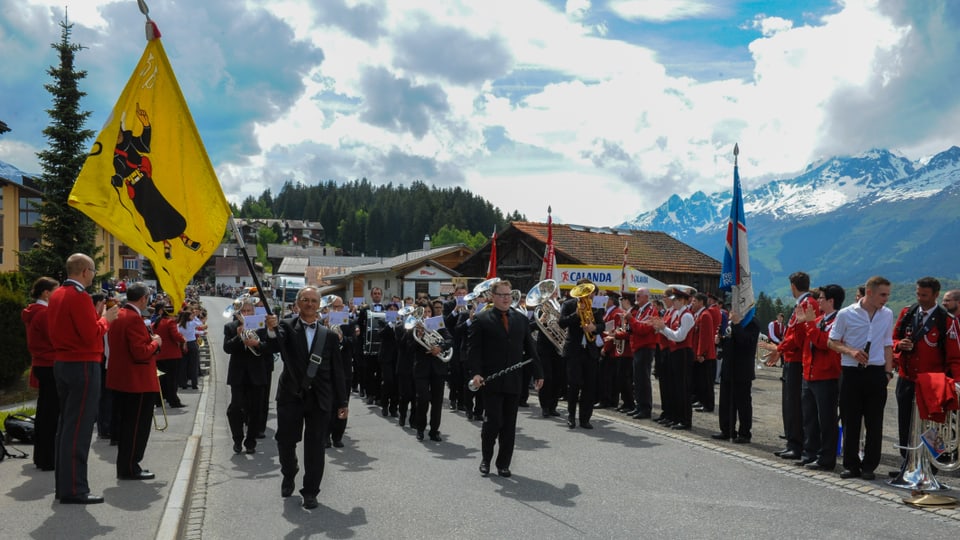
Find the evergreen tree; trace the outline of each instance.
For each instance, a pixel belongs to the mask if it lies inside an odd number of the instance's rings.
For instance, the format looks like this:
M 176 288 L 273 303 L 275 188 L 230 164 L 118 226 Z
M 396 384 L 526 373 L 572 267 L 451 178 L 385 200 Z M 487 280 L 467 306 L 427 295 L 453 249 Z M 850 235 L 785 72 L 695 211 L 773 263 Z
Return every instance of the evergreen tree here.
M 61 23 L 61 42 L 50 44 L 59 54 L 60 65 L 47 70 L 53 81 L 43 87 L 52 95 L 53 107 L 47 110 L 52 122 L 42 131 L 48 142 L 48 148 L 38 153 L 43 173 L 39 181 L 43 194 L 39 208 L 40 220 L 36 223 L 41 240 L 32 250 L 22 254 L 21 269 L 28 282 L 45 275 L 60 280 L 66 278 L 64 267 L 67 256 L 80 251 L 100 261 L 99 248 L 95 246 L 95 225 L 90 219 L 67 204 L 69 194 L 86 158 L 86 141 L 95 135 L 92 131 L 83 127 L 91 112 L 80 110 L 80 99 L 87 94 L 79 89 L 79 81 L 87 76 L 85 71 L 74 69 L 75 53 L 85 48 L 70 41 L 72 26 L 65 18 Z

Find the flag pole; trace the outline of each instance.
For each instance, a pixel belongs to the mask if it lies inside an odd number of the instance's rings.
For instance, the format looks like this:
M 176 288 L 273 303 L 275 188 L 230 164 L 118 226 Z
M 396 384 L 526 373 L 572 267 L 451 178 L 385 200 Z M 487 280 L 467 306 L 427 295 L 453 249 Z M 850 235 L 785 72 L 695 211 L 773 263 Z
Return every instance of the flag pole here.
M 230 226 L 234 233 L 238 246 L 238 250 L 242 255 L 256 287 L 260 298 L 268 312 L 269 313 L 274 313 L 271 309 L 264 291 L 252 262 L 246 250 L 245 244 L 232 213 L 228 218 Z

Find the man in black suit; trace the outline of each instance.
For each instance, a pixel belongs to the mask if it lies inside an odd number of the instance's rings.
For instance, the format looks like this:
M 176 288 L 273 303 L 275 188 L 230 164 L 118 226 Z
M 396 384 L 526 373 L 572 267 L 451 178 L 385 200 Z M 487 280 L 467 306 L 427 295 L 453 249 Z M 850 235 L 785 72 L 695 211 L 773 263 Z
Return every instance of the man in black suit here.
M 493 307 L 476 315 L 468 330 L 469 350 L 469 367 L 474 387 L 483 387 L 485 414 L 481 432 L 482 456 L 479 470 L 483 476 L 488 475 L 495 443 L 499 437 L 500 447 L 496 462 L 499 476 L 511 477 L 510 467 L 514 446 L 517 415 L 521 390 L 526 382 L 522 375 L 524 370 L 517 369 L 487 383 L 483 380 L 495 373 L 522 362 L 524 353 L 533 360 L 535 387 L 538 391 L 543 385 L 543 375 L 534 341 L 529 326 L 529 320 L 511 307 L 511 284 L 507 281 L 500 281 L 492 286 Z
M 240 300 L 240 308 L 233 320 L 224 326 L 224 338 L 223 349 L 225 353 L 230 354 L 227 382 L 231 390 L 231 398 L 226 413 L 233 441 L 233 451 L 239 454 L 245 448 L 247 453 L 252 454 L 256 452 L 257 434 L 264 432 L 266 416 L 261 411 L 267 389 L 270 382 L 273 360 L 272 351 L 262 350 L 261 341 L 266 338 L 266 329 L 246 328 L 244 317 L 254 316 L 257 299 L 253 297 L 247 297 Z M 247 428 L 244 435 L 244 423 Z
M 593 291 L 582 299 L 570 298 L 562 305 L 558 325 L 567 331 L 564 347 L 564 356 L 567 366 L 567 382 L 568 428 L 576 428 L 577 404 L 580 405 L 580 424 L 583 429 L 592 429 L 591 419 L 596 396 L 598 377 L 600 351 L 599 336 L 603 329 L 603 310 L 591 308 L 596 291 L 595 285 Z M 584 309 L 591 311 L 594 322 L 583 326 L 578 306 L 582 302 L 588 307 Z M 588 279 L 580 279 L 576 285 L 594 284 Z M 587 339 L 586 333 L 590 333 L 591 339 Z
M 320 323 L 318 314 L 320 295 L 315 287 L 309 286 L 301 289 L 297 294 L 298 317 L 278 322 L 274 315 L 267 318 L 268 340 L 280 349 L 284 366 L 278 382 L 277 397 L 277 431 L 275 436 L 282 471 L 281 495 L 286 498 L 292 494 L 299 468 L 296 453 L 296 445 L 302 438 L 304 442 L 304 460 L 305 470 L 301 492 L 304 508 L 310 509 L 318 507 L 317 497 L 324 470 L 324 454 L 331 413 L 335 408 L 341 418 L 346 418 L 348 411 L 348 399 L 338 337 Z
M 755 378 L 756 352 L 760 328 L 754 317 L 746 324 L 742 324 L 742 317 L 739 313 L 730 311 L 729 333 L 725 333 L 722 339 L 723 360 L 721 364 L 721 378 L 718 411 L 720 432 L 711 436 L 718 440 L 728 440 L 733 436 L 733 442 L 740 444 L 750 443 L 752 435 L 752 382 Z

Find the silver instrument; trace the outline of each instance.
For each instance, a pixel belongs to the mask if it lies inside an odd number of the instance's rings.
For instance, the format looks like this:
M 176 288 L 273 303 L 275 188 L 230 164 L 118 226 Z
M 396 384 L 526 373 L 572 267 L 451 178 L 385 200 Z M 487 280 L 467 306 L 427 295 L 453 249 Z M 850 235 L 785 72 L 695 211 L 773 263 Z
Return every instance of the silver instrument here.
M 481 311 L 491 308 L 493 306 L 492 299 L 492 286 L 501 281 L 500 277 L 495 277 L 490 279 L 486 280 L 475 286 L 473 291 L 476 299 L 484 299 L 485 304 Z
M 322 312 L 331 310 L 333 303 L 340 297 L 331 294 L 332 295 L 325 295 L 321 298 L 319 306 L 320 311 Z M 325 317 L 324 320 L 324 324 L 327 328 L 338 336 L 340 342 L 342 342 L 344 337 L 339 325 L 331 325 L 329 317 Z
M 453 348 L 445 348 L 446 345 L 445 340 L 441 334 L 434 330 L 429 330 L 424 326 L 423 319 L 424 312 L 423 308 L 418 306 L 414 309 L 412 313 L 406 317 L 404 324 L 404 328 L 412 333 L 413 339 L 427 351 L 431 351 L 435 347 L 441 348 L 441 352 L 438 358 L 443 362 L 449 362 L 452 357 L 453 352 Z
M 534 309 L 534 319 L 538 327 L 546 336 L 554 346 L 559 354 L 563 354 L 563 345 L 566 339 L 566 331 L 559 326 L 560 310 L 560 305 L 554 296 L 557 290 L 557 282 L 551 279 L 540 282 L 533 286 L 527 294 L 525 300 L 526 307 Z
M 235 311 L 234 316 L 238 322 L 241 329 L 239 334 L 242 341 L 256 340 L 258 344 L 256 349 L 245 344 L 246 349 L 256 356 L 260 356 L 259 346 L 260 340 L 258 335 L 255 330 L 250 329 L 245 326 L 245 321 L 243 316 L 239 311 Z
M 955 498 L 928 494 L 924 492 L 947 490 L 951 489 L 937 480 L 930 466 L 934 466 L 939 470 L 948 472 L 960 469 L 960 462 L 956 453 L 960 445 L 960 410 L 947 411 L 944 424 L 938 423 L 928 420 L 920 420 L 918 407 L 915 401 L 911 418 L 912 429 L 906 450 L 905 463 L 897 478 L 889 481 L 889 485 L 921 493 L 903 501 L 914 506 L 940 506 L 957 502 Z M 943 452 L 938 459 L 934 457 L 930 449 L 921 439 L 921 435 L 928 431 L 937 434 L 938 442 L 942 441 Z M 955 389 L 960 394 L 960 383 L 955 383 Z
M 366 322 L 364 332 L 363 354 L 368 355 L 378 355 L 380 350 L 381 342 L 381 331 L 387 327 L 385 312 L 374 312 L 368 311 L 366 315 Z
M 513 289 L 511 292 L 511 303 L 510 307 L 520 313 L 525 317 L 528 317 L 526 310 L 520 307 L 520 302 L 524 299 L 521 291 L 517 289 Z

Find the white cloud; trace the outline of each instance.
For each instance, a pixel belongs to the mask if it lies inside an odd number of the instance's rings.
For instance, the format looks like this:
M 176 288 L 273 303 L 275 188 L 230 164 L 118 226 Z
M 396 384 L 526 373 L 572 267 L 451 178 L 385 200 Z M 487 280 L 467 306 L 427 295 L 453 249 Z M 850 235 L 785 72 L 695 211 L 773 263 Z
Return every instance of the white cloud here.
M 646 20 L 657 22 L 666 22 L 676 20 L 702 17 L 714 13 L 718 10 L 715 2 L 696 0 L 611 0 L 608 5 L 611 10 L 621 17 L 629 21 Z
M 780 32 L 788 30 L 794 26 L 792 21 L 779 17 L 774 17 L 758 16 L 753 22 L 753 28 L 758 29 L 764 37 L 768 37 Z

